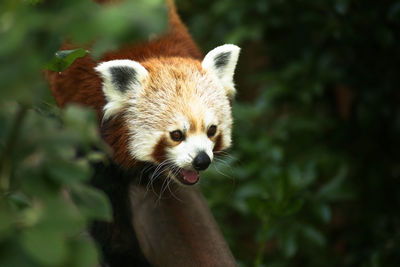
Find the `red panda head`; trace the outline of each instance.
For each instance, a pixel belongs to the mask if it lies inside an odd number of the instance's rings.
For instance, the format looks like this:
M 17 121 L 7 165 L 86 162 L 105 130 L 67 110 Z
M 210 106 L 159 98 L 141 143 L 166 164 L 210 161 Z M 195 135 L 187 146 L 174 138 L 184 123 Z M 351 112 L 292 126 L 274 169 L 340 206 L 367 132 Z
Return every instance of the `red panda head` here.
M 117 150 L 125 149 L 128 153 L 125 157 L 132 161 L 141 161 L 155 163 L 171 178 L 181 184 L 194 185 L 199 179 L 198 172 L 207 168 L 216 154 L 227 148 L 231 145 L 231 132 L 232 128 L 231 101 L 235 94 L 233 76 L 240 49 L 234 45 L 224 45 L 214 49 L 207 54 L 202 62 L 192 59 L 175 57 L 157 58 L 149 59 L 140 63 L 130 60 L 114 60 L 101 63 L 96 68 L 103 80 L 103 91 L 106 99 L 103 120 L 111 120 L 115 117 L 122 118 L 124 126 L 127 130 L 126 135 L 126 148 L 114 147 L 114 153 L 122 153 Z

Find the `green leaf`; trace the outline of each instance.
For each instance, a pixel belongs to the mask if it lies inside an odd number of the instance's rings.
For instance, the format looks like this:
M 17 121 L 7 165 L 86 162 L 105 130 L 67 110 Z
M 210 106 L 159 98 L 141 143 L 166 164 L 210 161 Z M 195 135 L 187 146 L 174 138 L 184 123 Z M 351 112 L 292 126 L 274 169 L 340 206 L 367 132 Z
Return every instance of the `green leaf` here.
M 111 207 L 106 195 L 102 192 L 94 188 L 83 185 L 78 186 L 73 186 L 71 189 L 71 196 L 74 202 L 82 213 L 87 217 L 96 219 L 105 220 L 111 220 Z
M 296 237 L 294 232 L 292 231 L 287 231 L 287 232 L 282 234 L 281 238 L 279 240 L 279 244 L 285 256 L 289 258 L 290 257 L 294 256 L 297 250 Z
M 326 244 L 326 240 L 323 234 L 312 226 L 303 226 L 302 230 L 301 228 L 303 234 L 305 238 L 316 245 L 321 247 L 325 245 Z
M 318 203 L 313 209 L 315 213 L 320 220 L 325 223 L 328 223 L 331 219 L 331 211 L 329 206 L 324 203 Z
M 323 199 L 332 201 L 336 200 L 347 199 L 351 197 L 351 194 L 343 188 L 345 182 L 345 178 L 346 178 L 348 174 L 348 171 L 347 167 L 343 167 L 338 170 L 338 171 L 335 177 L 331 179 L 328 183 L 321 187 L 317 193 L 317 197 L 319 197 Z
M 47 69 L 53 71 L 59 72 L 63 71 L 69 67 L 77 58 L 81 58 L 85 56 L 88 52 L 88 51 L 81 48 L 77 48 L 79 49 L 69 50 L 64 50 L 58 51 L 56 52 L 54 57 L 45 65 L 45 69 Z
M 51 178 L 60 182 L 63 184 L 71 184 L 80 181 L 87 181 L 90 177 L 90 167 L 86 161 L 82 160 L 75 162 L 60 161 L 53 162 L 47 166 L 49 174 L 51 175 Z
M 2 202 L 1 195 L 0 197 L 0 241 L 4 234 L 5 235 L 10 234 L 12 230 L 14 217 L 12 213 L 11 213 L 9 209 L 6 205 L 6 203 Z
M 9 241 L 6 246 L 1 246 L 1 249 L 0 266 L 5 267 L 12 267 L 16 266 L 21 267 L 31 267 L 36 266 L 38 265 L 33 265 L 32 259 L 25 253 L 24 253 L 23 249 L 19 244 L 18 240 L 16 240 L 15 235 L 9 239 Z
M 31 200 L 24 194 L 20 192 L 16 192 L 18 193 L 11 194 L 8 198 L 9 201 L 12 206 L 16 209 L 20 210 L 25 208 L 31 206 Z
M 297 199 L 288 203 L 286 208 L 282 211 L 282 215 L 286 215 L 287 216 L 293 214 L 297 212 L 302 208 L 305 201 L 304 199 Z
M 70 247 L 71 247 L 67 266 L 81 267 L 94 266 L 99 266 L 98 261 L 98 254 L 95 248 L 94 244 L 92 244 L 91 239 L 87 238 L 89 239 L 83 239 L 75 240 L 71 241 Z
M 67 255 L 67 251 L 66 242 L 65 238 L 61 232 L 49 230 L 50 229 L 37 227 L 28 230 L 24 232 L 22 236 L 21 243 L 26 252 L 35 260 L 39 263 L 48 266 L 53 266 L 61 264 L 65 259 Z

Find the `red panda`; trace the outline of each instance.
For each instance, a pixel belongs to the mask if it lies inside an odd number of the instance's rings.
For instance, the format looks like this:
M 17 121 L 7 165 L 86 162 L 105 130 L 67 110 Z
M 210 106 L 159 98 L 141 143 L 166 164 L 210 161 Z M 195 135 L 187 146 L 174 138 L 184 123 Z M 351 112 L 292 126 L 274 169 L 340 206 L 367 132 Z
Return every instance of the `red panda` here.
M 212 50 L 203 57 L 178 15 L 172 1 L 167 1 L 169 9 L 169 28 L 166 34 L 152 41 L 146 43 L 126 46 L 117 51 L 106 53 L 98 63 L 89 56 L 76 60 L 68 69 L 61 73 L 47 72 L 51 90 L 58 105 L 62 107 L 71 102 L 87 105 L 96 109 L 103 138 L 113 148 L 113 160 L 124 168 L 129 169 L 141 162 L 148 162 L 157 166 L 168 177 L 180 184 L 191 185 L 196 184 L 199 179 L 198 172 L 206 169 L 213 160 L 214 155 L 230 146 L 232 125 L 231 102 L 235 94 L 233 76 L 240 49 L 236 46 L 231 44 L 222 45 Z M 61 49 L 72 49 L 71 45 L 66 44 Z
M 195 185 L 199 180 L 199 171 L 205 170 L 213 160 L 214 156 L 230 146 L 232 126 L 231 103 L 235 93 L 233 77 L 240 49 L 236 46 L 231 44 L 222 45 L 212 50 L 203 57 L 178 15 L 172 1 L 167 1 L 169 9 L 169 29 L 164 35 L 147 43 L 128 45 L 118 50 L 106 53 L 98 63 L 88 55 L 75 61 L 69 68 L 61 73 L 47 71 L 46 76 L 58 106 L 63 107 L 69 103 L 77 103 L 94 108 L 97 112 L 101 135 L 113 150 L 113 164 L 106 166 L 102 164 L 96 165 L 92 184 L 101 189 L 109 196 L 113 210 L 113 222 L 95 221 L 90 228 L 91 234 L 101 248 L 104 262 L 107 266 L 148 266 L 149 264 L 142 254 L 134 231 L 131 224 L 133 216 L 129 200 L 129 186 L 132 182 L 132 177 L 138 177 L 144 171 L 143 164 L 152 164 L 153 179 L 171 179 L 179 185 Z M 65 50 L 76 48 L 70 44 L 64 44 L 61 49 Z M 96 0 L 100 3 L 110 1 Z

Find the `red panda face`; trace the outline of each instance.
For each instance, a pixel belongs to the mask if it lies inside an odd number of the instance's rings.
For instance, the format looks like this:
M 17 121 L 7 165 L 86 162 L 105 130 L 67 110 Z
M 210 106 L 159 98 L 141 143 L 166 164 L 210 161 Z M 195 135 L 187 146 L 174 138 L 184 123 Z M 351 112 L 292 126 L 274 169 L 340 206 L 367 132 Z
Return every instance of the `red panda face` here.
M 198 172 L 207 169 L 216 154 L 229 147 L 231 143 L 232 120 L 230 103 L 235 93 L 233 81 L 233 74 L 239 52 L 239 48 L 233 45 L 224 45 L 215 49 L 208 53 L 202 62 L 186 58 L 163 58 L 151 59 L 140 63 L 129 60 L 115 60 L 102 63 L 96 68 L 103 78 L 103 90 L 107 103 L 104 108 L 104 119 L 111 119 L 115 116 L 122 116 L 129 133 L 127 137 L 129 156 L 135 161 L 143 161 L 157 164 L 164 174 L 181 184 L 191 185 L 196 183 L 199 179 Z

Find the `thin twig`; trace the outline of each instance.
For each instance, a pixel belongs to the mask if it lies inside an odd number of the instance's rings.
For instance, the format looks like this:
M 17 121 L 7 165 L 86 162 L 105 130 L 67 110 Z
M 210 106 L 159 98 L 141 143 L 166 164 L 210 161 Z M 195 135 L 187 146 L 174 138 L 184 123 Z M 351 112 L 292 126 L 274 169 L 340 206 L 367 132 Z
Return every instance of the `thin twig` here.
M 19 107 L 15 116 L 14 121 L 5 146 L 3 151 L 0 157 L 0 190 L 5 192 L 9 189 L 11 164 L 10 157 L 12 153 L 17 142 L 22 124 L 28 110 L 28 106 L 19 103 Z

